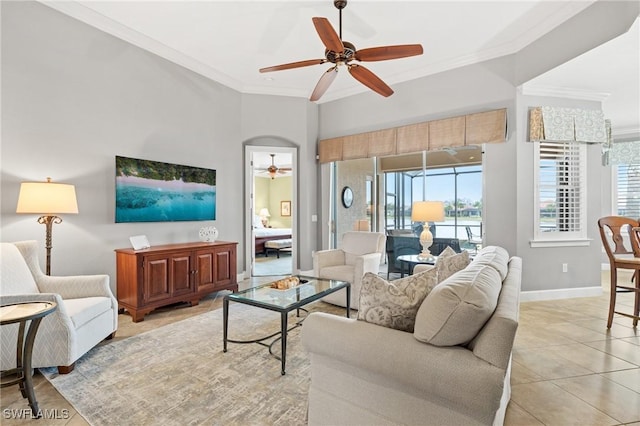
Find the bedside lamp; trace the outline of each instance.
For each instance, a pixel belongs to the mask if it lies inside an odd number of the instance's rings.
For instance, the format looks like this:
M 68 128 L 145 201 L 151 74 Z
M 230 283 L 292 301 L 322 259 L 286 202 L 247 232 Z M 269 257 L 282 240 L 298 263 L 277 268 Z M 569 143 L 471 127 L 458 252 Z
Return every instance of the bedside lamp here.
M 259 211 L 259 215 L 261 219 L 262 223 L 264 227 L 267 227 L 268 221 L 268 217 L 270 217 L 270 214 L 267 208 L 263 208 Z
M 30 213 L 43 214 L 38 219 L 38 223 L 46 225 L 46 275 L 50 275 L 51 254 L 52 242 L 52 225 L 55 223 L 61 223 L 62 219 L 55 214 L 78 214 L 78 209 L 76 195 L 74 186 L 69 184 L 52 183 L 51 178 L 47 178 L 47 182 L 25 182 L 21 183 L 16 213 Z
M 424 222 L 423 229 L 419 238 L 423 249 L 419 256 L 420 259 L 427 259 L 432 257 L 429 248 L 433 242 L 433 236 L 429 229 L 428 222 L 443 221 L 444 219 L 444 203 L 437 201 L 422 201 L 420 202 L 414 202 L 412 206 L 412 211 L 411 220 L 415 222 Z

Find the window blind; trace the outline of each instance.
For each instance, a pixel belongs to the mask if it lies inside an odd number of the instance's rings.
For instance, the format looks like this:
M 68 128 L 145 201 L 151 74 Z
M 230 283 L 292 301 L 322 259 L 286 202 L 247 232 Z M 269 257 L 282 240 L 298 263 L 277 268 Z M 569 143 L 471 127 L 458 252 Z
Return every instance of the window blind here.
M 618 164 L 617 169 L 617 215 L 635 218 L 640 218 L 640 164 Z
M 538 236 L 542 238 L 557 238 L 568 237 L 570 232 L 572 237 L 580 237 L 585 234 L 584 213 L 586 206 L 585 198 L 586 194 L 586 176 L 584 164 L 584 145 L 570 142 L 539 142 L 538 171 L 537 193 L 539 210 L 538 215 Z

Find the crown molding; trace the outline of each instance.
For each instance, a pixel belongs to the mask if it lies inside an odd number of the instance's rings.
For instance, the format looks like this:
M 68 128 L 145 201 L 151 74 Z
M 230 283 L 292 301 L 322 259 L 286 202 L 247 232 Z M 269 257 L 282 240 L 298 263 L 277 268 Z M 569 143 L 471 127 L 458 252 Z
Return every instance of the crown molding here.
M 527 83 L 525 83 L 522 87 L 521 91 L 523 95 L 530 96 L 543 96 L 556 97 L 603 102 L 612 94 L 604 92 L 597 92 L 579 89 L 564 87 L 542 86 L 537 86 Z

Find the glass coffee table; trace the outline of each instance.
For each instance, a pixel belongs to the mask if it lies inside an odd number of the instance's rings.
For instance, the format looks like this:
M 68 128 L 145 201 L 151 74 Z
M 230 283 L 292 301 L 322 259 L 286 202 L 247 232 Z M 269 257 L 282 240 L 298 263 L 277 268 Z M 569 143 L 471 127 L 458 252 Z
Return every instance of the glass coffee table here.
M 270 287 L 271 283 L 264 284 L 259 286 L 225 296 L 223 300 L 223 352 L 227 352 L 227 343 L 256 343 L 268 347 L 271 354 L 281 360 L 281 374 L 285 375 L 287 332 L 301 325 L 302 319 L 288 329 L 288 313 L 296 309 L 298 317 L 302 307 L 327 295 L 346 288 L 346 317 L 350 316 L 350 283 L 342 281 L 303 276 L 298 276 L 301 285 L 285 290 L 278 290 Z M 229 301 L 250 305 L 281 313 L 281 325 L 280 330 L 268 336 L 250 340 L 233 340 L 228 338 Z M 281 343 L 281 356 L 279 357 L 272 352 L 272 347 L 279 339 Z M 269 345 L 263 341 L 276 337 Z
M 414 267 L 419 264 L 424 264 L 435 265 L 437 260 L 437 256 L 431 256 L 427 258 L 424 258 L 419 255 L 415 254 L 416 255 L 402 255 L 397 257 L 397 259 L 401 264 L 401 277 L 404 277 L 406 271 L 407 275 L 412 275 Z

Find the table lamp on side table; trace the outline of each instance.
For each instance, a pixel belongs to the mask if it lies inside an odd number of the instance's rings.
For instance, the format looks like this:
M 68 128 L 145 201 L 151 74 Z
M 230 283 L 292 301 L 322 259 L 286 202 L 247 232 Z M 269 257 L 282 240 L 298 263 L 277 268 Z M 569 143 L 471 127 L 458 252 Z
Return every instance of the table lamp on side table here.
M 55 214 L 78 214 L 78 207 L 74 185 L 57 183 L 52 183 L 51 178 L 47 178 L 47 182 L 25 182 L 21 183 L 20 191 L 16 211 L 16 213 L 28 213 L 43 214 L 38 219 L 38 223 L 46 225 L 46 275 L 50 275 L 51 254 L 52 242 L 52 225 L 55 223 L 61 223 L 62 219 Z
M 413 202 L 412 209 L 411 220 L 415 222 L 424 222 L 423 229 L 420 235 L 419 239 L 423 249 L 419 256 L 420 259 L 427 259 L 433 257 L 428 248 L 433 244 L 433 236 L 429 228 L 429 222 L 444 221 L 444 203 L 439 201 L 421 201 L 419 202 Z

